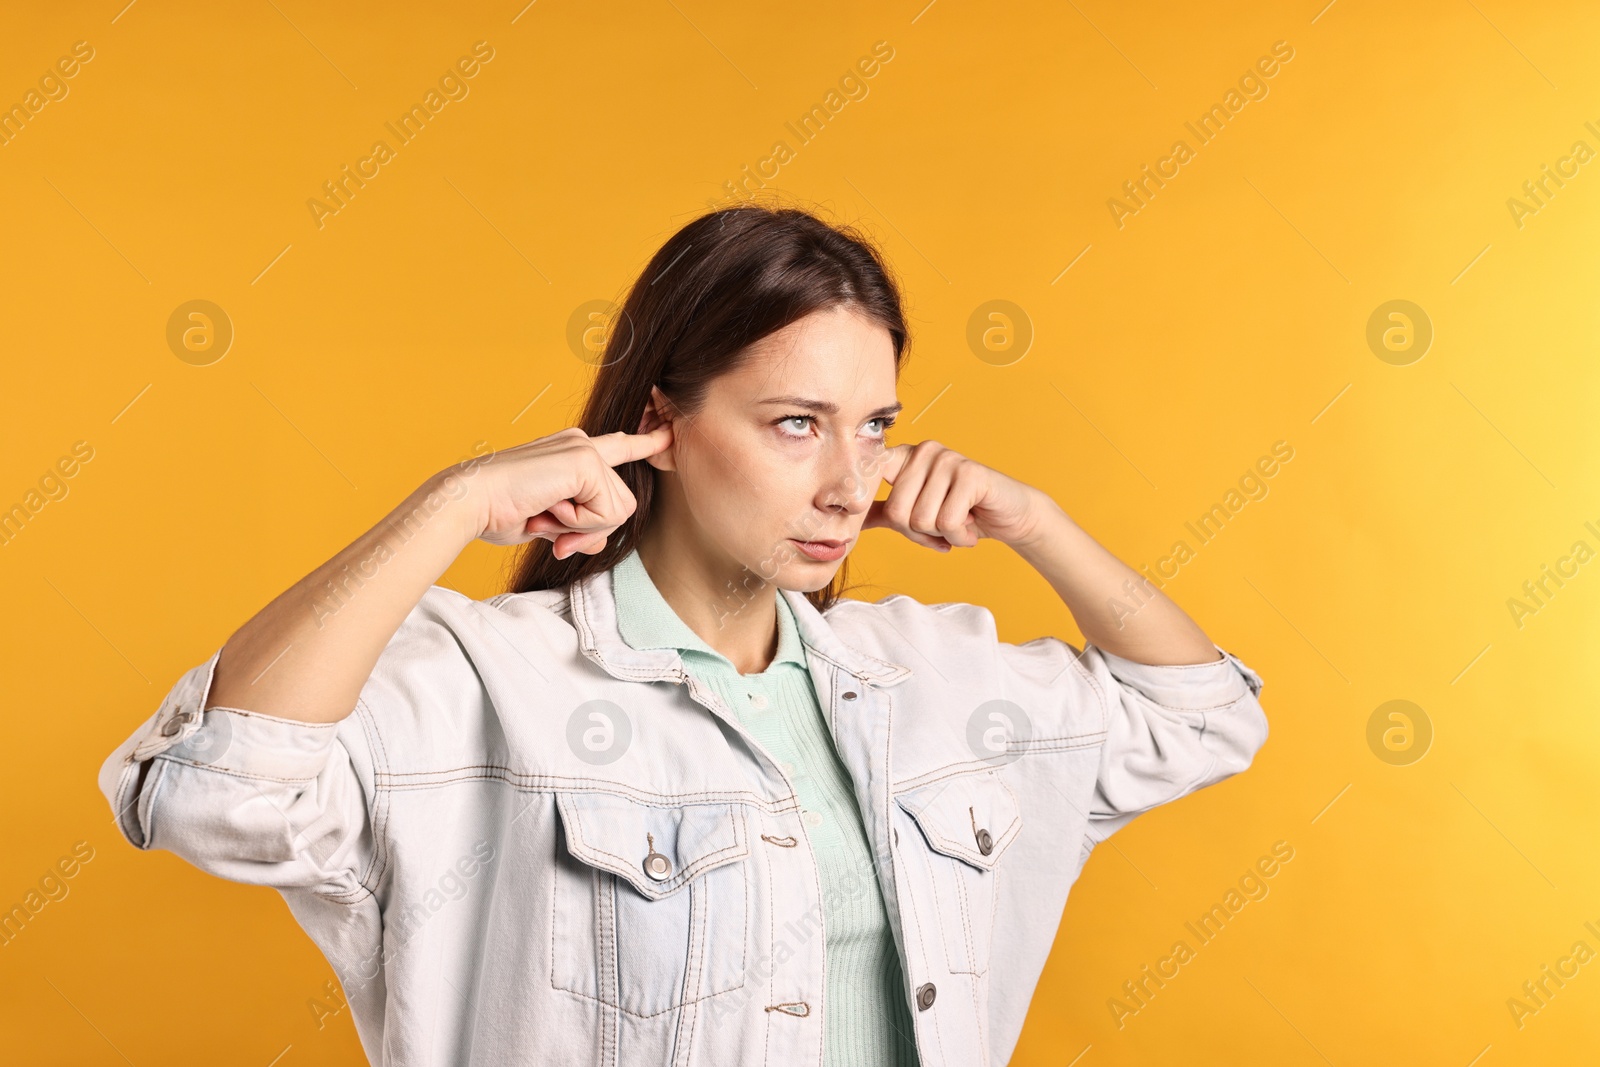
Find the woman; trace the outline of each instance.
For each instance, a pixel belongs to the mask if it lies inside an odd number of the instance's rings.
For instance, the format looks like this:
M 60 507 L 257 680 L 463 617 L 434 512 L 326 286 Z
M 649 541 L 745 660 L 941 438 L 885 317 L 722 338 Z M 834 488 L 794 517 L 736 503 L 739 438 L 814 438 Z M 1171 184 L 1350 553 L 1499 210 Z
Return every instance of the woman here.
M 273 601 L 175 685 L 157 712 L 106 761 L 99 781 L 134 846 L 167 848 L 218 876 L 275 887 L 336 969 L 368 1057 L 381 1064 L 1003 1064 L 1011 1054 L 1071 886 L 1093 846 L 1139 813 L 1244 770 L 1267 736 L 1258 676 L 1091 538 L 1044 493 L 933 442 L 887 446 L 908 335 L 896 287 L 870 245 L 803 212 L 744 205 L 699 217 L 666 242 L 632 288 L 613 329 L 580 426 L 441 470 L 370 531 Z M 1062 597 L 1087 639 L 1082 652 L 1055 637 L 1000 643 L 991 612 L 975 605 L 841 599 L 845 558 L 863 530 L 877 527 L 943 552 L 991 538 L 1016 549 Z M 512 591 L 479 602 L 434 583 L 473 539 L 525 547 Z

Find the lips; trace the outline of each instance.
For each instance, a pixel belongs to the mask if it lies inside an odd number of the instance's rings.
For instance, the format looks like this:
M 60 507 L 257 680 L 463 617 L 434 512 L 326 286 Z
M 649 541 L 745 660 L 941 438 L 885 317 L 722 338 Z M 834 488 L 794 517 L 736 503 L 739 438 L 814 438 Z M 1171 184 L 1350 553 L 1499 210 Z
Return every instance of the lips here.
M 794 537 L 793 542 L 806 557 L 819 562 L 832 562 L 842 558 L 846 553 L 848 541 L 834 539 L 826 540 L 812 540 L 804 541 Z

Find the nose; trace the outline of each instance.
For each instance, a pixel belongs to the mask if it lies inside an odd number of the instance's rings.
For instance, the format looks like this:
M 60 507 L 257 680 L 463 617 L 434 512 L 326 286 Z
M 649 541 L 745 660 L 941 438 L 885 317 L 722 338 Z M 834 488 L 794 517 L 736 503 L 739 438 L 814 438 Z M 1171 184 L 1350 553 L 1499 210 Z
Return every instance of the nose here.
M 864 512 L 870 507 L 881 481 L 880 471 L 884 446 L 880 441 L 865 447 L 852 441 L 836 440 L 825 450 L 820 462 L 822 475 L 816 501 L 817 507 L 822 511 L 851 516 Z

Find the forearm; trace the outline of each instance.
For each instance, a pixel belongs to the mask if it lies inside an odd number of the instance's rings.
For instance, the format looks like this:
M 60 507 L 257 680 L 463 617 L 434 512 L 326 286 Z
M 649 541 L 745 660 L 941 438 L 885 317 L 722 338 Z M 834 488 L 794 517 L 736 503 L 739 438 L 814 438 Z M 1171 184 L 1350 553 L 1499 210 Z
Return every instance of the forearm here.
M 1133 661 L 1155 665 L 1192 664 L 1217 661 L 1221 658 L 1207 635 L 1181 608 L 1148 580 L 1113 555 L 1070 518 L 1048 495 L 1038 492 L 1037 519 L 1030 535 L 1011 546 L 1048 581 L 1069 609 L 1086 640 L 1097 647 Z
M 216 667 L 207 703 L 309 722 L 335 722 L 350 714 L 383 649 L 424 594 L 476 536 L 474 503 L 459 478 L 449 482 L 447 470 L 428 480 L 371 529 L 284 592 L 244 624 L 226 641 Z

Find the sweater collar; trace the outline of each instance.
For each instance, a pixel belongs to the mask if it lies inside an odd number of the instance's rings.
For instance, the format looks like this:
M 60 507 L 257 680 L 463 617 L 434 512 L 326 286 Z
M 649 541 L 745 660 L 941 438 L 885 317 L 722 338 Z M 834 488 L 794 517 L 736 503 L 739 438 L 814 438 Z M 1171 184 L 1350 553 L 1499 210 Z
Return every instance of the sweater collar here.
M 705 645 L 665 602 L 644 573 L 647 584 L 676 623 L 696 644 L 674 644 L 682 635 L 660 617 L 642 627 L 649 647 L 634 647 L 624 638 L 619 614 L 615 566 L 574 582 L 570 589 L 571 616 L 583 654 L 615 677 L 631 680 L 661 680 L 678 678 L 684 673 L 680 649 Z M 791 642 L 797 643 L 810 657 L 801 656 L 790 644 L 802 664 L 815 671 L 818 659 L 836 666 L 864 682 L 880 686 L 895 685 L 912 674 L 908 667 L 869 655 L 843 640 L 802 592 L 778 588 L 777 593 L 787 605 L 794 630 Z M 629 586 L 629 569 L 623 569 L 623 595 L 642 592 L 636 585 Z M 784 655 L 783 638 L 784 619 L 780 618 L 780 656 Z M 627 608 L 631 617 L 640 597 Z M 636 556 L 636 548 L 623 562 Z
M 692 651 L 717 659 L 731 671 L 734 665 L 690 628 L 662 596 L 634 547 L 612 570 L 612 586 L 620 638 L 635 650 L 675 649 L 681 652 Z M 772 665 L 788 661 L 806 669 L 804 650 L 792 611 L 781 596 L 777 601 L 778 646 Z

